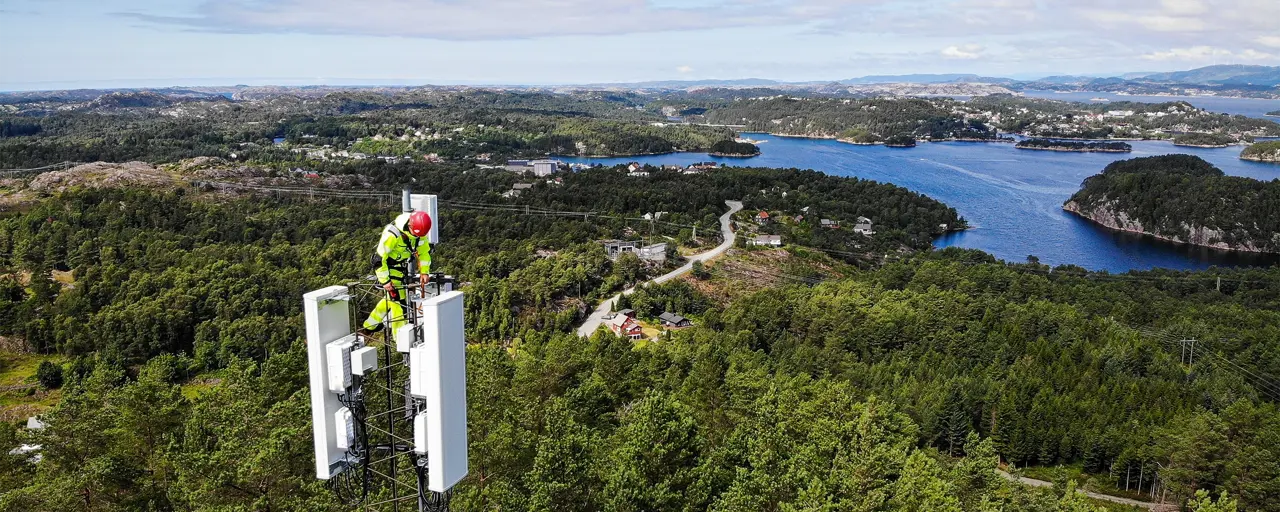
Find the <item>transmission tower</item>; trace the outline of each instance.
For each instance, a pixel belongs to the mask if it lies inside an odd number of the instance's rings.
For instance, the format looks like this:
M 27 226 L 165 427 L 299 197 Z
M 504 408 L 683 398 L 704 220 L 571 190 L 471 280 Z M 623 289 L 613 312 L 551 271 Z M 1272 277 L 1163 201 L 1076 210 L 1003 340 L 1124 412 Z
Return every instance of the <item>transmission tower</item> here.
M 418 285 L 417 262 L 411 260 L 405 280 L 404 316 L 384 319 L 385 327 L 375 336 L 354 335 L 352 301 L 362 294 L 379 299 L 385 291 L 368 281 L 324 288 L 304 295 L 317 477 L 326 481 L 341 500 L 369 512 L 412 510 L 431 512 L 448 510 L 451 487 L 467 474 L 467 444 L 463 294 L 453 290 L 451 277 L 436 274 L 428 285 Z M 411 195 L 406 190 L 403 201 L 404 211 L 424 210 L 436 217 L 436 196 Z M 431 243 L 438 242 L 438 223 L 428 236 Z

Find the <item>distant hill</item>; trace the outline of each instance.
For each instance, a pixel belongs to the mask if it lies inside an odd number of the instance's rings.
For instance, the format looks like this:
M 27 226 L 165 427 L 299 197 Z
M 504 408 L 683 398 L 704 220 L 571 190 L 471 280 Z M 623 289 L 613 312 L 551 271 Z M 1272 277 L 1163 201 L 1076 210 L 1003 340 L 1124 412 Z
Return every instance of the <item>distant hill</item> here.
M 785 83 L 773 80 L 754 78 L 730 79 L 724 80 L 716 79 L 694 80 L 675 80 L 622 83 L 609 83 L 589 84 L 589 86 L 606 87 L 616 87 L 621 86 L 648 89 L 685 89 L 697 87 L 755 87 L 779 85 Z
M 956 82 L 979 83 L 991 83 L 998 84 L 1016 82 L 1012 79 L 999 77 L 986 77 L 974 74 L 910 74 L 906 75 L 873 75 L 841 80 L 841 84 L 851 85 L 893 83 L 945 83 Z
M 1047 76 L 1033 81 L 1035 82 L 1039 82 L 1068 85 L 1077 85 L 1087 83 L 1097 78 L 1095 77 L 1067 75 L 1058 75 L 1056 76 Z
M 1153 81 L 1195 84 L 1229 84 L 1280 85 L 1280 67 L 1251 65 L 1215 65 L 1184 71 L 1148 74 L 1140 78 L 1141 81 Z

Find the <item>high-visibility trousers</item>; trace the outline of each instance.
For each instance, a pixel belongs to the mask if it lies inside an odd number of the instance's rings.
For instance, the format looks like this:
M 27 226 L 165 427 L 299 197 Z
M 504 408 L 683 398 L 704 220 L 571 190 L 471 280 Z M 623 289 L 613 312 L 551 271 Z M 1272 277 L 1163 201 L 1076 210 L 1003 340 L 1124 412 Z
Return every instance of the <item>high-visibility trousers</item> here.
M 380 330 L 385 325 L 389 325 L 393 332 L 401 326 L 406 324 L 405 305 L 406 290 L 401 282 L 392 280 L 396 287 L 399 300 L 391 298 L 390 294 L 386 293 L 381 301 L 377 303 L 363 324 L 364 328 L 375 332 Z

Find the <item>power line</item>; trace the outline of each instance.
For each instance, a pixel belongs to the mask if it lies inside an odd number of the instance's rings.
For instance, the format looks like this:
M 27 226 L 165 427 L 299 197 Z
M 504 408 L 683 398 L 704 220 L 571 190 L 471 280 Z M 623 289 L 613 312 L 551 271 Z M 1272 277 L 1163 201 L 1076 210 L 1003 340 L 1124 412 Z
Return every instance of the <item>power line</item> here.
M 78 162 L 64 161 L 59 163 L 39 167 L 29 168 L 0 169 L 0 174 L 8 175 L 17 174 L 22 174 L 32 172 L 37 172 L 50 170 L 58 168 L 69 168 L 83 163 Z

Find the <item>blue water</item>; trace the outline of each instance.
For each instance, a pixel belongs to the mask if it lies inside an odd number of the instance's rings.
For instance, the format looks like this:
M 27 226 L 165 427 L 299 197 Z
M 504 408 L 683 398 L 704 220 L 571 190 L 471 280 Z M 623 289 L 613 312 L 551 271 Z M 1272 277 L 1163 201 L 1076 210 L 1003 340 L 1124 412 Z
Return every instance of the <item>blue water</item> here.
M 1280 110 L 1280 100 L 1241 98 L 1227 98 L 1207 96 L 1186 97 L 1182 96 L 1157 96 L 1121 95 L 1113 93 L 1087 92 L 1058 93 L 1051 91 L 1024 91 L 1025 96 L 1058 100 L 1091 103 L 1106 103 L 1090 101 L 1094 98 L 1105 98 L 1111 101 L 1127 101 L 1153 103 L 1177 101 L 1185 101 L 1195 106 L 1210 111 L 1272 120 L 1280 123 L 1280 117 L 1267 117 L 1265 113 Z
M 1123 271 L 1154 268 L 1199 269 L 1211 266 L 1272 265 L 1280 261 L 1276 256 L 1232 253 L 1163 242 L 1145 236 L 1112 232 L 1061 210 L 1061 205 L 1078 189 L 1082 181 L 1115 160 L 1172 153 L 1193 153 L 1215 164 L 1228 174 L 1265 180 L 1280 179 L 1280 166 L 1239 160 L 1240 146 L 1212 149 L 1176 147 L 1166 142 L 1149 141 L 1131 142 L 1135 150 L 1130 154 L 1078 153 L 1020 150 L 1006 143 L 924 143 L 908 149 L 848 145 L 831 140 L 785 138 L 761 134 L 748 135 L 760 141 L 761 155 L 750 159 L 715 158 L 699 152 L 625 158 L 590 158 L 562 157 L 566 162 L 611 165 L 633 161 L 657 165 L 717 161 L 728 165 L 814 169 L 836 176 L 851 176 L 896 184 L 920 192 L 952 206 L 969 221 L 973 229 L 944 236 L 934 242 L 937 247 L 955 246 L 979 249 L 1009 261 L 1024 261 L 1028 255 L 1036 255 L 1045 265 L 1073 264 L 1094 270 Z

